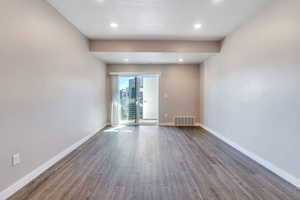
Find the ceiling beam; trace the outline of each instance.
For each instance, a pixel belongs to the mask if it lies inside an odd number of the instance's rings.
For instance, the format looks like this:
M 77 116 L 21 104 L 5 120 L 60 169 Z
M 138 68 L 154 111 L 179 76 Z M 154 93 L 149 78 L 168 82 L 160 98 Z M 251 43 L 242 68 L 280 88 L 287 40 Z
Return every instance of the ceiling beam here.
M 221 48 L 221 41 L 189 41 L 167 40 L 90 40 L 90 51 L 93 52 L 168 52 L 189 53 L 191 52 L 196 53 L 219 53 Z

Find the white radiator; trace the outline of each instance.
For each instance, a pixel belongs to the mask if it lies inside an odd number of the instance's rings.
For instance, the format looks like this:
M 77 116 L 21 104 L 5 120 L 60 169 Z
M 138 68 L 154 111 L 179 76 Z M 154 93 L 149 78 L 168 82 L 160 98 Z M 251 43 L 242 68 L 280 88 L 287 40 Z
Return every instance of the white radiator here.
M 194 126 L 195 117 L 193 116 L 176 116 L 174 119 L 175 126 Z

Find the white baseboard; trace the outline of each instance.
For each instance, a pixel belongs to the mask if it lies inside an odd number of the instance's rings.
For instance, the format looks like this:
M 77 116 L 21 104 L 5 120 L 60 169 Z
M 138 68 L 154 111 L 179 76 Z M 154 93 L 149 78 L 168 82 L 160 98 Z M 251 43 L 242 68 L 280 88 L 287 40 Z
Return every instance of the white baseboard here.
M 165 123 L 158 123 L 159 126 L 166 126 L 175 127 L 175 126 L 174 122 L 167 122 Z M 195 122 L 194 127 L 201 127 L 201 124 L 200 123 L 196 123 Z M 109 123 L 106 123 L 106 126 L 110 126 L 113 124 Z M 142 123 L 141 125 L 143 125 Z
M 0 200 L 5 200 L 11 196 L 19 190 L 25 186 L 44 172 L 55 164 L 73 151 L 88 140 L 95 135 L 98 131 L 96 132 L 91 134 L 85 137 L 69 147 L 58 154 L 37 168 L 30 173 L 26 175 L 10 186 L 6 189 L 0 192 Z
M 200 124 L 201 127 L 217 137 L 240 152 L 244 154 L 261 165 L 274 173 L 283 179 L 295 186 L 299 188 L 300 188 L 300 179 L 297 178 L 290 174 L 284 170 L 276 166 L 270 162 L 251 152 L 245 149 L 234 142 L 226 138 L 220 134 L 213 130 L 209 128 L 202 124 Z
M 159 126 L 175 126 L 174 123 L 170 122 L 168 123 L 159 123 Z
M 165 123 L 159 123 L 159 126 L 166 126 L 175 127 L 175 126 L 174 122 L 167 122 Z M 192 126 L 196 127 L 200 127 L 202 125 L 200 123 L 196 123 Z

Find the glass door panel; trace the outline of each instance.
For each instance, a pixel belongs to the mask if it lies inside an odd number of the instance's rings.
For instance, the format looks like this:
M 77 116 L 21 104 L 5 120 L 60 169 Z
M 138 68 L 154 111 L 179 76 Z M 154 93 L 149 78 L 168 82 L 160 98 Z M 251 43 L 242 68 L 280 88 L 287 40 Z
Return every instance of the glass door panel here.
M 148 123 L 152 124 L 158 122 L 158 118 L 159 112 L 158 113 L 159 105 L 159 77 L 154 75 L 144 75 L 140 76 L 119 76 L 120 108 L 120 124 L 131 124 Z
M 120 123 L 123 124 L 127 124 L 136 123 L 136 78 L 133 76 L 120 76 L 119 79 L 120 102 L 120 108 L 121 106 L 120 113 Z

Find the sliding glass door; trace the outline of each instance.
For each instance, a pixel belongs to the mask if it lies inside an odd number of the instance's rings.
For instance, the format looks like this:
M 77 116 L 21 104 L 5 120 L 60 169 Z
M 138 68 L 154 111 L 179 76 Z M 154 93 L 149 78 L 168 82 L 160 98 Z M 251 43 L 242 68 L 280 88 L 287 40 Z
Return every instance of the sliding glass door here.
M 159 80 L 158 76 L 152 75 L 145 75 L 137 77 L 138 89 L 137 95 L 138 101 L 137 107 L 139 112 L 138 113 L 137 118 L 139 123 L 155 123 L 158 121 L 159 99 Z
M 118 109 L 118 113 L 113 113 L 118 115 L 120 124 L 154 124 L 158 122 L 159 96 L 159 77 L 155 75 L 142 75 L 138 76 L 118 76 L 118 94 L 120 109 Z

